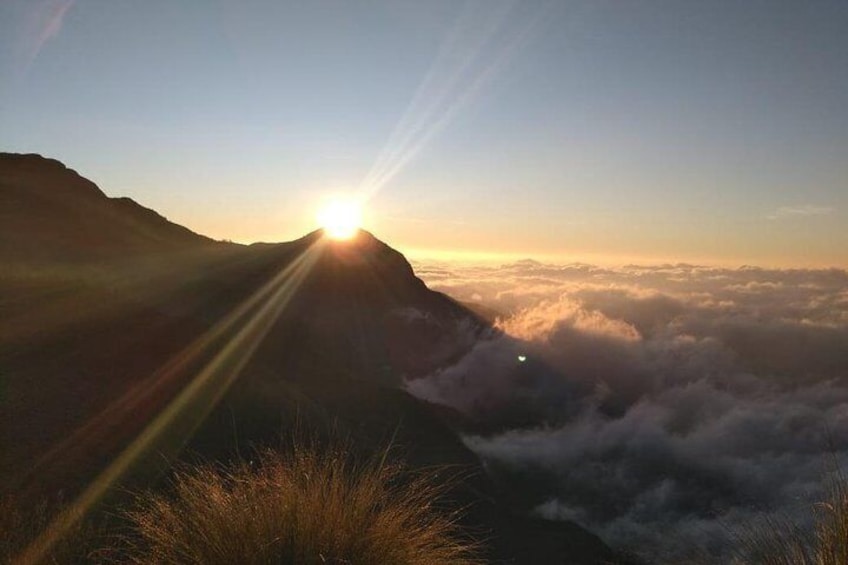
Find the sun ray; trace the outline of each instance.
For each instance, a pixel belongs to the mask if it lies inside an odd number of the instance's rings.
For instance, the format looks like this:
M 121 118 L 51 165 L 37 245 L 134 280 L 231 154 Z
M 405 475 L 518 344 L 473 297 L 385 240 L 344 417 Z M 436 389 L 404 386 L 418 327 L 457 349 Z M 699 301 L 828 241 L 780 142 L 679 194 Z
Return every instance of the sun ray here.
M 354 198 L 337 196 L 324 204 L 317 214 L 317 220 L 327 235 L 333 239 L 341 240 L 350 239 L 358 230 L 362 222 L 362 202 Z
M 360 185 L 360 192 L 370 199 L 407 166 L 435 136 L 449 124 L 460 110 L 471 102 L 487 84 L 491 83 L 515 54 L 525 45 L 547 13 L 547 8 L 542 8 L 517 25 L 506 24 L 518 18 L 514 15 L 515 1 L 497 3 L 469 2 L 442 46 L 430 69 L 423 79 L 407 109 L 401 117 L 376 161 Z
M 140 459 L 153 454 L 175 455 L 218 402 L 240 373 L 312 268 L 320 255 L 320 238 L 234 312 L 222 326 L 213 328 L 212 333 L 223 331 L 234 324 L 252 309 L 257 309 L 235 332 L 233 336 L 178 395 L 150 422 L 132 443 L 65 509 L 53 520 L 39 537 L 16 558 L 15 563 L 33 564 L 42 562 L 59 540 L 69 531 L 102 499 L 109 489 L 120 482 Z
M 52 448 L 27 469 L 26 474 L 15 481 L 17 488 L 25 487 L 29 477 L 37 476 L 42 471 L 58 461 L 63 462 L 75 453 L 88 451 L 80 447 L 94 445 L 121 424 L 128 418 L 142 410 L 146 403 L 166 392 L 169 387 L 194 364 L 199 362 L 214 346 L 218 346 L 261 301 L 267 299 L 289 271 L 285 269 L 261 287 L 199 337 L 186 346 L 169 360 L 149 378 L 135 385 L 76 430 L 62 442 Z M 134 287 L 133 292 L 139 292 Z

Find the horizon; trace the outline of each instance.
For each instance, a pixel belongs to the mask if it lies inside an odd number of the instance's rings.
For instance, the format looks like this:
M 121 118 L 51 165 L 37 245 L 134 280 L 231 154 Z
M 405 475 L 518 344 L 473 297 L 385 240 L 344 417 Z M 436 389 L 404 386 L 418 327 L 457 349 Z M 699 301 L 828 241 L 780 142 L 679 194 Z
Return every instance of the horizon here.
M 399 246 L 390 241 L 385 241 L 366 226 L 359 228 L 402 252 L 413 265 L 420 264 L 425 265 L 443 263 L 461 266 L 498 266 L 525 261 L 531 261 L 549 265 L 566 266 L 578 265 L 605 268 L 623 269 L 632 268 L 687 267 L 738 270 L 749 268 L 768 270 L 838 270 L 845 271 L 848 267 L 842 265 L 824 264 L 774 263 L 747 263 L 729 260 L 721 261 L 706 258 L 683 260 L 674 257 L 618 256 L 607 254 L 578 254 L 480 251 L 460 248 L 445 250 Z M 183 226 L 203 236 L 220 241 L 242 245 L 288 243 L 323 229 L 318 220 L 303 233 L 284 240 L 237 240 L 226 238 L 215 238 L 209 235 L 195 230 L 190 226 Z M 124 198 L 119 194 L 111 194 L 101 186 L 97 186 L 108 198 Z M 159 211 L 145 206 L 143 202 L 136 203 L 161 215 Z M 30 153 L 48 159 L 62 161 L 48 156 Z M 62 163 L 71 170 L 79 174 L 74 168 Z M 176 223 L 171 219 L 164 216 L 166 220 Z
M 288 241 L 312 230 L 320 203 L 338 193 L 364 200 L 363 226 L 412 257 L 485 262 L 517 258 L 602 264 L 698 263 L 707 265 L 818 268 L 848 268 L 848 194 L 844 164 L 848 159 L 848 64 L 842 55 L 848 48 L 848 7 L 838 2 L 772 5 L 766 10 L 754 2 L 715 6 L 645 2 L 624 6 L 582 2 L 406 3 L 275 5 L 271 2 L 122 6 L 70 0 L 14 1 L 4 4 L 0 26 L 0 119 L 5 135 L 2 150 L 37 153 L 60 160 L 113 196 L 127 196 L 198 233 L 239 242 Z
M 5 430 L 0 469 L 12 502 L 0 529 L 17 536 L 0 550 L 26 564 L 66 550 L 82 555 L 90 545 L 77 526 L 124 511 L 120 495 L 149 480 L 155 497 L 164 468 L 197 471 L 196 458 L 249 470 L 244 482 L 251 485 L 256 469 L 242 460 L 244 446 L 277 445 L 288 431 L 342 429 L 368 454 L 392 431 L 392 447 L 415 455 L 415 468 L 467 464 L 471 497 L 510 517 L 506 528 L 489 512 L 470 523 L 496 532 L 480 548 L 497 563 L 508 557 L 526 565 L 563 561 L 580 539 L 597 535 L 585 563 L 608 563 L 619 552 L 673 562 L 701 555 L 699 563 L 723 563 L 740 549 L 732 537 L 775 511 L 803 528 L 807 507 L 818 520 L 834 466 L 848 466 L 848 271 L 709 267 L 681 263 L 606 267 L 583 263 L 477 261 L 406 260 L 370 232 L 357 231 L 358 203 L 334 201 L 321 217 L 322 228 L 290 244 L 234 245 L 203 237 L 126 198 L 113 199 L 55 161 L 0 153 L 3 270 L 0 283 L 8 312 L 2 335 Z M 16 516 L 58 491 L 72 501 L 20 533 Z M 236 557 L 270 545 L 264 536 L 234 548 Z M 236 508 L 224 504 L 218 517 L 242 519 Z M 124 549 L 96 543 L 106 554 L 123 556 Z M 280 510 L 278 503 L 264 499 L 259 509 Z
M 123 2 L 84 0 L 0 0 L 0 414 L 0 563 L 169 561 L 230 562 L 461 563 L 444 549 L 481 563 L 696 563 L 824 561 L 848 548 L 848 304 L 848 0 L 716 0 L 378 0 Z

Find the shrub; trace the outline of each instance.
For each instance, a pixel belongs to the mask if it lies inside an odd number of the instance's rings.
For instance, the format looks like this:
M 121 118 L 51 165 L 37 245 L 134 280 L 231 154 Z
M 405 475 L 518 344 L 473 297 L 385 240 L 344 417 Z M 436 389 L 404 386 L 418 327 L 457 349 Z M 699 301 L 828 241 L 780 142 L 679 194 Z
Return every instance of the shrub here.
M 400 464 L 387 462 L 385 457 L 356 462 L 342 445 L 324 447 L 300 444 L 283 455 L 269 451 L 263 453 L 256 464 L 243 463 L 224 469 L 205 464 L 176 473 L 169 494 L 146 493 L 127 515 L 137 537 L 132 541 L 131 558 L 136 563 L 259 564 L 270 563 L 323 564 L 477 564 L 476 544 L 461 534 L 457 511 L 447 512 L 437 506 L 449 487 L 433 473 L 411 473 Z

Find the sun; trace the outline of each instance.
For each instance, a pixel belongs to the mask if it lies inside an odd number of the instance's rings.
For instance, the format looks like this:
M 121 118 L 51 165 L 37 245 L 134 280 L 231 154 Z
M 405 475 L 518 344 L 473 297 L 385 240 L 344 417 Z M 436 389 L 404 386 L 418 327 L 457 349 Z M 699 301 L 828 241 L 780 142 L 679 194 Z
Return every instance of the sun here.
M 362 220 L 362 206 L 360 202 L 352 198 L 340 197 L 335 197 L 325 203 L 322 208 L 318 211 L 317 220 L 328 236 L 334 239 L 342 240 L 351 238 L 360 228 Z

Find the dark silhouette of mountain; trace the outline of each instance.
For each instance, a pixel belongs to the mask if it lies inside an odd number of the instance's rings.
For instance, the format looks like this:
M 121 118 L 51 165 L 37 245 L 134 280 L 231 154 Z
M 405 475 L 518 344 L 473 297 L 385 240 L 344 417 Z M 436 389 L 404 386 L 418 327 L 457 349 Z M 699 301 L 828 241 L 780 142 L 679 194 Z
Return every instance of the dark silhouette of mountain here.
M 211 244 L 211 240 L 169 221 L 155 212 L 138 204 L 129 198 L 109 198 L 93 183 L 57 161 L 36 155 L 0 153 L 0 255 L 4 258 L 48 258 L 65 261 L 79 259 L 105 258 L 188 248 Z
M 422 402 L 401 389 L 405 379 L 424 377 L 464 356 L 478 339 L 485 339 L 496 332 L 487 321 L 446 296 L 428 289 L 401 254 L 363 230 L 350 241 L 334 242 L 316 231 L 294 242 L 245 246 L 215 242 L 192 232 L 127 199 L 108 198 L 94 185 L 56 161 L 37 156 L 0 154 L 0 260 L 4 266 L 0 279 L 0 355 L 2 431 L 0 438 L 0 485 L 20 495 L 35 497 L 58 490 L 76 493 L 148 429 L 151 441 L 132 450 L 138 456 L 123 478 L 126 484 L 149 484 L 178 459 L 226 460 L 250 451 L 251 447 L 277 444 L 298 428 L 329 435 L 340 433 L 351 439 L 354 448 L 366 454 L 392 441 L 413 466 L 454 465 L 466 476 L 455 490 L 455 503 L 469 506 L 466 525 L 490 539 L 490 557 L 498 563 L 611 563 L 617 557 L 601 540 L 574 524 L 529 519 L 511 510 L 499 488 L 488 479 L 478 459 L 461 441 L 454 426 L 463 417 L 449 409 Z

